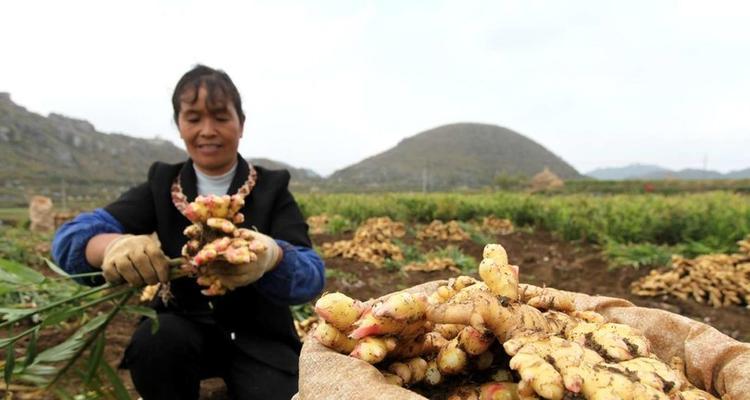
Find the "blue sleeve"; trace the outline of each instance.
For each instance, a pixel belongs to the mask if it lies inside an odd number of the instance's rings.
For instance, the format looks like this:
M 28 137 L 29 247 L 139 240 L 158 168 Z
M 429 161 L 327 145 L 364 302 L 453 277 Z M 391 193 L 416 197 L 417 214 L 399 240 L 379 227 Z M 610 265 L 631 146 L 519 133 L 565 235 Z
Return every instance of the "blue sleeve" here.
M 322 291 L 325 283 L 324 262 L 312 248 L 301 246 L 294 246 L 284 240 L 276 240 L 284 254 L 282 260 L 278 266 L 263 276 L 256 284 L 256 288 L 275 302 L 282 304 L 300 304 L 310 301 Z
M 86 245 L 93 236 L 103 233 L 123 233 L 123 227 L 113 216 L 103 209 L 99 208 L 92 212 L 79 214 L 76 218 L 62 225 L 56 233 L 52 245 L 52 255 L 57 265 L 70 274 L 77 274 L 98 271 L 88 263 L 85 256 Z M 102 277 L 94 277 L 98 279 L 86 278 L 76 279 L 80 283 L 91 285 L 98 285 L 104 282 Z

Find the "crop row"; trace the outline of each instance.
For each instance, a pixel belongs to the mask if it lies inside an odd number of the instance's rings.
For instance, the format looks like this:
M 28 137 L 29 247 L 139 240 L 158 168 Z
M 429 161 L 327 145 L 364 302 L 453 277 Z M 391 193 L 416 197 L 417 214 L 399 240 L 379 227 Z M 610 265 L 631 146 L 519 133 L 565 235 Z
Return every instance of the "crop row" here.
M 507 192 L 503 193 L 479 194 L 302 194 L 297 197 L 304 214 L 308 216 L 321 214 L 340 215 L 357 223 L 374 216 L 388 216 L 396 220 L 407 222 L 428 222 L 434 219 L 466 221 L 492 215 L 501 218 L 510 218 L 517 226 L 533 226 L 554 232 L 569 240 L 583 240 L 596 243 L 650 243 L 671 245 L 680 243 L 699 242 L 718 248 L 731 246 L 750 232 L 750 196 L 725 192 L 715 192 L 670 196 L 654 195 L 616 195 L 602 196 L 577 194 L 573 195 L 545 196 Z

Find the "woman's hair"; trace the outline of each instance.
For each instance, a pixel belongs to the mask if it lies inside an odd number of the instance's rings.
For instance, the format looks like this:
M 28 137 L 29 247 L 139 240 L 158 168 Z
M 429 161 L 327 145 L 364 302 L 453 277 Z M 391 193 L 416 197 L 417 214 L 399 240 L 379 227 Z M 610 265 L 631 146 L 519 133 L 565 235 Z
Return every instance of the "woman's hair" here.
M 178 124 L 178 118 L 182 101 L 193 103 L 197 100 L 199 90 L 201 86 L 205 87 L 207 91 L 207 97 L 206 102 L 209 107 L 226 105 L 227 98 L 232 102 L 240 120 L 240 125 L 244 125 L 245 117 L 242 107 L 241 97 L 236 87 L 229 76 L 224 71 L 215 69 L 199 64 L 193 68 L 182 76 L 175 87 L 172 98 L 173 112 L 174 121 Z

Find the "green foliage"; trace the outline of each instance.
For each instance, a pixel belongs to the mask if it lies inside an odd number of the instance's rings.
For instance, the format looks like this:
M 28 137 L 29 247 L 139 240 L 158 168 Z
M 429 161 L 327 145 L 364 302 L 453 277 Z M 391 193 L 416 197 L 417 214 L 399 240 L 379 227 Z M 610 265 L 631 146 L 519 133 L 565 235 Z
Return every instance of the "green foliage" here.
M 357 227 L 353 224 L 351 220 L 346 218 L 339 215 L 335 215 L 330 218 L 326 227 L 327 232 L 334 235 L 352 231 Z
M 325 268 L 325 275 L 326 279 L 334 278 L 336 279 L 348 281 L 354 280 L 358 279 L 356 275 L 349 272 L 337 269 L 329 268 Z
M 13 225 L 17 225 L 27 219 L 28 219 L 29 210 L 26 208 L 17 207 L 15 208 L 0 208 L 0 221 L 6 221 L 12 223 Z
M 734 248 L 736 242 L 750 232 L 750 197 L 724 192 L 711 192 L 670 196 L 656 195 L 570 195 L 542 196 L 518 193 L 467 194 L 387 194 L 383 195 L 341 194 L 314 194 L 298 196 L 298 200 L 307 215 L 327 214 L 339 214 L 357 224 L 370 217 L 387 216 L 405 222 L 428 222 L 437 218 L 444 220 L 455 219 L 464 221 L 491 215 L 512 220 L 516 227 L 532 226 L 553 232 L 568 240 L 580 240 L 602 244 L 612 241 L 619 243 L 650 243 L 662 245 L 673 245 L 692 242 L 709 243 L 711 248 Z
M 459 222 L 459 226 L 467 233 L 472 241 L 477 244 L 484 245 L 488 243 L 492 243 L 495 239 L 486 233 L 481 230 L 479 226 L 475 223 Z
M 8 226 L 0 226 L 0 258 L 11 260 L 27 265 L 38 265 L 41 261 L 35 247 L 41 243 L 47 243 L 51 242 L 51 234 L 41 234 L 32 232 L 27 229 L 19 228 Z
M 674 195 L 715 191 L 730 191 L 742 193 L 750 193 L 750 179 L 727 179 L 705 180 L 672 179 L 654 180 L 605 180 L 584 179 L 565 181 L 565 185 L 562 191 L 569 194 L 639 194 L 650 193 L 666 195 Z
M 401 266 L 412 262 L 416 262 L 423 261 L 424 257 L 421 250 L 416 246 L 407 244 L 400 240 L 397 239 L 392 241 L 402 250 L 403 259 L 401 262 Z
M 610 261 L 610 268 L 625 266 L 629 266 L 637 269 L 641 267 L 648 266 L 658 267 L 667 265 L 671 258 L 671 249 L 667 246 L 660 246 L 648 243 L 636 244 L 622 244 L 611 242 L 604 247 L 604 253 Z
M 306 319 L 314 314 L 313 304 L 309 303 L 298 305 L 294 305 L 290 306 L 290 308 L 293 318 L 298 321 L 301 321 Z
M 529 183 L 529 178 L 521 174 L 513 174 L 502 172 L 494 177 L 493 182 L 495 187 L 501 190 L 521 190 L 526 188 Z
M 0 287 L 7 289 L 0 296 L 5 307 L 0 309 L 4 322 L 0 323 L 0 329 L 9 329 L 11 333 L 0 340 L 0 348 L 5 352 L 5 361 L 2 365 L 3 377 L 6 383 L 19 381 L 28 384 L 49 387 L 53 386 L 70 372 L 78 370 L 87 398 L 108 398 L 127 399 L 129 395 L 122 396 L 124 386 L 117 375 L 111 376 L 107 373 L 109 367 L 103 357 L 105 344 L 104 331 L 111 320 L 138 289 L 125 286 L 115 288 L 105 285 L 98 288 L 85 288 L 72 282 L 73 276 L 48 277 L 29 267 L 16 261 L 0 259 Z M 49 347 L 41 348 L 37 340 L 41 331 L 58 328 L 62 322 L 64 326 L 78 326 L 77 330 L 63 342 Z M 128 311 L 155 317 L 155 311 L 136 306 L 125 306 Z M 114 302 L 107 312 L 95 306 L 107 302 Z M 65 392 L 62 388 L 53 388 L 64 398 Z M 107 374 L 106 386 L 99 377 Z M 25 342 L 25 348 L 18 345 Z
M 81 290 L 80 286 L 68 280 L 59 281 L 48 278 L 31 268 L 18 262 L 0 258 L 0 304 L 4 304 L 0 311 L 0 315 L 7 319 L 28 311 L 28 305 L 43 304 L 66 299 Z
M 460 248 L 453 245 L 446 246 L 447 247 L 428 253 L 425 258 L 434 258 L 432 257 L 448 258 L 452 259 L 456 264 L 463 274 L 468 274 L 475 273 L 477 270 L 478 263 L 476 259 L 462 252 Z

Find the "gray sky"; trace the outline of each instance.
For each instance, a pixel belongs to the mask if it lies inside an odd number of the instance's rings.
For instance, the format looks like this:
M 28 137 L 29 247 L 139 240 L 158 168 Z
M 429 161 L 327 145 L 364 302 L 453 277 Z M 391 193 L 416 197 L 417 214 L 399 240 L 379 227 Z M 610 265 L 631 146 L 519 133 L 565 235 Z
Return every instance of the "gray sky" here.
M 619 166 L 635 162 L 659 164 L 674 169 L 703 167 L 705 157 L 709 168 L 725 172 L 750 167 L 750 1 L 532 1 L 248 1 L 5 1 L 1 2 L 0 91 L 9 91 L 15 102 L 44 115 L 55 112 L 90 121 L 101 131 L 170 139 L 182 147 L 171 117 L 170 93 L 181 74 L 198 62 L 226 70 L 240 88 L 248 117 L 240 150 L 247 157 L 269 157 L 327 174 L 396 145 L 402 138 L 450 122 L 481 122 L 506 126 L 537 141 L 583 172 L 602 166 Z

